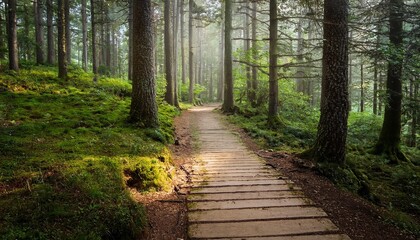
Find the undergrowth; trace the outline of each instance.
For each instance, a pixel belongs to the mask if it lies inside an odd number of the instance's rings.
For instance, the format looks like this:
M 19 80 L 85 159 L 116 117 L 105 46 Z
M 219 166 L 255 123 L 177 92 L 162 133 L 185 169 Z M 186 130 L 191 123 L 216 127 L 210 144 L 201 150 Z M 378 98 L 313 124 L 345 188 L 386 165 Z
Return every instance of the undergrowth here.
M 100 78 L 97 83 L 92 83 L 93 76 L 75 68 L 71 69 L 69 79 L 65 81 L 58 79 L 55 68 L 31 66 L 16 73 L 11 71 L 0 75 L 0 239 L 134 239 L 138 237 L 146 222 L 144 209 L 132 199 L 127 186 L 134 187 L 141 191 L 149 191 L 166 190 L 170 189 L 171 175 L 170 170 L 171 158 L 165 144 L 173 140 L 172 120 L 179 111 L 161 101 L 159 109 L 159 119 L 162 126 L 158 129 L 141 129 L 127 123 L 130 102 L 131 86 L 129 82 L 118 79 Z
M 383 217 L 388 221 L 393 223 L 408 231 L 420 236 L 420 148 L 412 148 L 402 145 L 403 150 L 412 163 L 403 163 L 399 165 L 392 165 L 385 155 L 377 156 L 370 153 L 371 149 L 377 141 L 382 123 L 382 117 L 367 113 L 350 112 L 348 126 L 347 155 L 346 166 L 341 166 L 326 164 L 318 164 L 318 170 L 339 186 L 356 193 L 378 205 L 388 210 Z M 289 86 L 281 86 L 284 88 L 280 98 L 281 105 L 280 116 L 286 126 L 275 128 L 267 126 L 267 106 L 261 106 L 257 108 L 250 107 L 248 103 L 238 104 L 239 110 L 235 115 L 229 115 L 228 119 L 242 128 L 262 147 L 280 151 L 292 152 L 296 153 L 301 152 L 311 147 L 316 137 L 319 111 L 310 107 L 306 98 L 302 95 L 291 90 Z

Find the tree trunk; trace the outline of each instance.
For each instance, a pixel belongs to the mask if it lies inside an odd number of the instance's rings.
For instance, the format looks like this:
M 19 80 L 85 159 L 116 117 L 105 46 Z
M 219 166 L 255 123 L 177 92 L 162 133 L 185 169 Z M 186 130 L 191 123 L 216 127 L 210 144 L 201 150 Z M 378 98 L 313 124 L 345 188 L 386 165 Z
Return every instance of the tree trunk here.
M 66 20 L 65 7 L 66 3 L 65 2 L 69 0 L 57 0 L 58 10 L 57 22 L 58 42 L 58 65 L 59 70 L 58 77 L 64 79 L 68 78 L 67 77 L 67 58 L 66 45 L 67 47 L 66 40 Z
M 249 0 L 246 0 L 244 5 L 245 9 L 244 34 L 244 43 L 245 61 L 250 64 L 251 60 L 249 52 L 251 47 L 250 34 L 250 26 L 249 28 L 250 23 L 249 10 L 250 7 Z M 246 88 L 248 102 L 252 102 L 252 89 L 251 84 L 252 86 L 251 80 L 252 82 L 251 73 L 251 69 L 250 65 L 247 64 L 245 67 L 246 77 L 246 82 L 247 90 Z
M 88 54 L 87 37 L 88 39 L 87 32 L 87 12 L 86 14 L 87 8 L 87 0 L 82 0 L 82 43 L 83 47 L 82 52 L 82 67 L 86 73 L 87 69 L 88 59 Z
M 278 25 L 277 10 L 277 0 L 270 0 L 270 24 L 269 28 L 270 34 L 269 60 L 269 96 L 268 119 L 268 123 L 270 127 L 278 123 L 278 95 L 277 62 L 277 41 L 278 37 L 277 36 Z
M 189 103 L 194 103 L 194 63 L 193 44 L 193 12 L 194 4 L 193 0 L 189 0 Z
M 129 27 L 128 31 L 129 31 L 128 50 L 128 79 L 132 81 L 133 57 L 132 51 L 133 47 L 133 36 L 132 32 L 133 26 L 133 0 L 129 0 L 128 2 L 129 6 L 129 14 L 128 19 Z
M 348 69 L 349 67 L 348 74 L 348 82 L 349 88 L 348 92 L 349 98 L 349 111 L 353 110 L 352 109 L 352 97 L 353 93 L 352 92 L 353 88 L 352 84 L 353 80 L 353 71 L 352 66 L 353 61 L 352 54 L 349 52 L 348 56 L 349 60 Z M 353 33 L 351 30 L 349 33 L 349 41 L 351 42 L 353 37 Z
M 132 97 L 130 115 L 130 121 L 140 123 L 147 128 L 154 128 L 158 127 L 158 108 L 156 100 L 155 77 L 154 61 L 153 60 L 154 56 L 153 21 L 153 9 L 151 0 L 145 0 L 141 1 L 133 1 L 133 84 Z
M 178 10 L 181 1 L 179 0 L 175 0 L 173 6 L 173 49 L 172 47 L 173 53 L 173 73 L 174 93 L 174 106 L 178 107 L 179 109 L 179 102 L 178 95 L 179 97 L 178 70 L 178 39 L 179 19 L 179 8 Z
M 378 115 L 382 115 L 383 113 L 383 96 L 379 96 L 381 97 L 378 97 Z M 380 72 L 379 79 L 379 91 L 382 92 L 384 87 L 384 80 L 385 76 L 381 73 Z
M 257 61 L 258 57 L 257 30 L 257 12 L 258 10 L 256 1 L 253 1 L 252 6 L 252 24 L 251 22 L 252 28 L 252 58 L 254 65 Z M 255 107 L 257 106 L 257 100 L 256 102 L 257 97 L 258 79 L 258 70 L 256 66 L 252 66 L 252 77 L 251 84 L 250 101 L 252 106 Z
M 373 113 L 374 115 L 378 115 L 378 64 L 377 59 L 375 59 L 374 66 L 373 65 L 374 69 L 373 84 L 374 82 L 373 89 Z
M 324 0 L 324 34 L 322 78 L 321 107 L 321 114 L 319 122 L 317 136 L 314 147 L 308 153 L 317 161 L 344 164 L 345 160 L 345 149 L 347 133 L 347 124 L 349 108 L 348 93 L 348 17 L 348 0 Z
M 19 69 L 18 56 L 18 52 L 17 31 L 16 10 L 16 0 L 8 0 L 8 22 L 7 26 L 8 34 L 8 40 L 9 62 L 9 69 L 11 70 L 18 71 Z
M 364 94 L 365 96 L 364 89 L 364 67 L 363 63 L 361 63 L 360 68 L 360 76 L 361 74 L 360 79 L 360 112 L 364 112 Z
M 43 34 L 42 19 L 42 0 L 34 0 L 33 5 L 34 9 L 35 25 L 36 48 L 36 60 L 37 64 L 44 64 L 45 59 L 44 58 L 44 52 L 43 48 L 44 44 Z
M 19 44 L 21 54 L 22 52 L 25 60 L 29 61 L 30 59 L 32 60 L 33 47 L 30 43 L 29 41 L 24 41 Z M 23 30 L 24 36 L 30 36 L 30 29 L 32 28 L 31 23 L 30 15 L 28 14 L 24 14 L 23 17 Z M 23 12 L 27 13 L 29 11 L 26 3 L 23 3 Z
M 225 0 L 225 40 L 224 69 L 225 82 L 224 87 L 224 99 L 222 109 L 225 113 L 230 113 L 234 112 L 233 82 L 232 61 L 232 41 L 231 37 L 232 31 L 232 0 Z
M 376 154 L 385 153 L 390 157 L 392 163 L 396 163 L 400 161 L 406 161 L 406 158 L 400 149 L 401 133 L 401 117 L 402 87 L 402 58 L 399 56 L 402 50 L 403 34 L 403 12 L 404 0 L 390 0 L 389 11 L 390 11 L 389 22 L 390 27 L 389 36 L 391 46 L 393 50 L 389 57 L 388 64 L 388 68 L 386 86 L 387 104 L 385 104 L 385 108 L 384 119 L 379 139 L 375 149 Z
M 165 61 L 165 65 L 166 83 L 166 87 L 165 100 L 169 105 L 174 105 L 174 96 L 173 73 L 173 53 L 172 46 L 171 23 L 171 11 L 170 0 L 165 0 L 164 3 L 164 39 Z
M 186 84 L 186 70 L 185 51 L 185 41 L 184 28 L 185 24 L 184 19 L 184 0 L 180 0 L 180 9 L 181 7 L 180 14 L 181 14 L 180 19 L 180 25 L 181 51 L 181 60 L 182 80 L 181 80 L 183 84 Z
M 210 73 L 209 80 L 209 101 L 212 102 L 214 101 L 214 91 L 213 87 L 214 89 L 213 82 L 213 70 L 212 63 L 210 63 L 209 68 L 209 75 Z
M 66 48 L 66 56 L 68 64 L 71 64 L 72 60 L 71 50 L 72 48 L 71 34 L 70 23 L 70 0 L 65 0 L 64 2 L 65 20 L 65 30 Z
M 222 8 L 221 12 L 222 12 L 221 16 L 222 16 L 220 32 L 220 38 L 221 36 L 220 45 L 220 65 L 219 63 L 220 69 L 220 73 L 218 85 L 217 96 L 217 100 L 218 102 L 222 102 L 223 101 L 224 91 L 224 52 L 225 48 L 224 39 L 224 18 L 223 20 L 224 12 L 224 6 L 222 3 Z
M 97 61 L 96 41 L 96 21 L 95 14 L 95 2 L 94 0 L 90 0 L 91 6 L 91 34 L 92 34 L 91 38 L 92 52 L 92 70 L 95 76 L 94 79 L 95 82 L 96 80 L 96 75 L 98 74 Z
M 417 132 L 418 112 L 418 108 L 414 105 L 411 110 L 412 118 L 410 135 L 409 139 L 410 139 L 408 146 L 412 147 L 416 147 L 417 145 L 416 139 L 417 137 Z M 411 101 L 415 103 L 418 102 L 418 94 L 419 84 L 415 82 L 415 79 L 411 78 L 410 83 L 411 84 L 413 89 L 412 92 L 412 97 Z
M 53 20 L 53 5 L 52 0 L 47 0 L 46 4 L 47 8 L 47 62 L 50 66 L 51 65 L 55 64 L 55 59 L 54 40 Z
M 298 31 L 297 36 L 298 40 L 297 45 L 297 62 L 301 64 L 303 61 L 303 52 L 304 46 L 303 33 L 303 28 L 302 24 L 303 20 L 299 17 L 297 31 Z M 296 81 L 295 79 L 296 85 L 296 90 L 301 93 L 303 93 L 309 95 L 307 91 L 308 89 L 306 85 L 306 82 L 304 78 L 305 74 L 304 69 L 301 65 L 297 68 L 296 75 Z
M 4 46 L 6 37 L 3 31 L 4 27 L 3 25 L 4 23 L 3 15 L 4 14 L 0 13 L 0 60 L 5 60 L 6 56 L 6 51 L 7 51 L 5 47 Z

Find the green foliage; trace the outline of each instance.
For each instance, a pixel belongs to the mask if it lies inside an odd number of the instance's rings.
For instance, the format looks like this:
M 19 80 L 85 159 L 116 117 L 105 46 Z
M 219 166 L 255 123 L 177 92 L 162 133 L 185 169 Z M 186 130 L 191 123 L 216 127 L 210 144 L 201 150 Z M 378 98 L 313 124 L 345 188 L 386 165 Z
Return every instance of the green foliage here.
M 202 99 L 200 98 L 202 94 L 206 91 L 206 87 L 203 86 L 199 84 L 195 84 L 194 87 L 194 97 L 195 97 L 194 101 L 195 105 L 197 103 L 201 103 Z M 180 98 L 181 96 L 181 101 L 188 102 L 189 100 L 189 83 L 185 83 L 187 84 L 181 84 L 181 93 Z
M 336 185 L 358 194 L 376 204 L 387 207 L 389 211 L 383 217 L 403 228 L 416 234 L 420 234 L 420 228 L 415 219 L 411 215 L 420 216 L 420 210 L 420 156 L 420 150 L 402 145 L 402 149 L 412 163 L 403 163 L 399 165 L 390 165 L 386 156 L 378 156 L 370 154 L 370 150 L 377 142 L 382 125 L 383 118 L 366 112 L 362 113 L 351 112 L 348 121 L 347 156 L 347 165 L 340 166 L 329 163 L 318 163 L 317 168 L 319 172 L 333 181 Z M 311 147 L 316 137 L 319 114 L 318 110 L 311 108 L 309 104 L 309 98 L 295 91 L 294 85 L 291 81 L 281 80 L 279 83 L 280 117 L 285 125 L 275 128 L 267 128 L 267 105 L 265 104 L 257 108 L 251 107 L 249 103 L 244 100 L 239 106 L 239 110 L 236 115 L 229 116 L 229 120 L 241 127 L 262 146 L 276 150 L 301 152 Z
M 101 78 L 94 84 L 92 75 L 72 66 L 67 82 L 59 79 L 54 68 L 29 66 L 18 73 L 0 74 L 0 174 L 0 235 L 5 239 L 136 239 L 146 223 L 144 209 L 132 199 L 126 184 L 132 177 L 129 173 L 136 172 L 141 179 L 142 185 L 132 185 L 142 191 L 169 190 L 171 182 L 170 164 L 172 159 L 164 144 L 173 140 L 172 118 L 178 114 L 178 110 L 168 105 L 160 105 L 159 110 L 160 129 L 141 129 L 127 123 L 130 101 L 131 86 L 128 82 L 117 79 Z

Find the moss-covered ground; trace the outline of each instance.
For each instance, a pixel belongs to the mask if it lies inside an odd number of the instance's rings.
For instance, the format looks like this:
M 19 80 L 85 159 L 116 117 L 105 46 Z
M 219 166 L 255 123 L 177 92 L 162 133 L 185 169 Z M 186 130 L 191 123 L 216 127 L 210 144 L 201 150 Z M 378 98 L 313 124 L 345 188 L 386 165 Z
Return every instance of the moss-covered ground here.
M 171 176 L 168 170 L 172 160 L 165 144 L 173 140 L 172 120 L 179 111 L 161 102 L 159 108 L 159 117 L 161 125 L 160 129 L 142 129 L 138 126 L 127 123 L 130 102 L 131 86 L 128 81 L 118 79 L 100 78 L 97 83 L 92 82 L 93 76 L 75 68 L 71 68 L 69 80 L 58 80 L 55 68 L 30 66 L 18 72 L 0 73 L 0 239 L 133 239 L 137 238 L 146 222 L 144 208 L 132 199 L 127 184 L 141 191 L 167 190 L 170 186 Z

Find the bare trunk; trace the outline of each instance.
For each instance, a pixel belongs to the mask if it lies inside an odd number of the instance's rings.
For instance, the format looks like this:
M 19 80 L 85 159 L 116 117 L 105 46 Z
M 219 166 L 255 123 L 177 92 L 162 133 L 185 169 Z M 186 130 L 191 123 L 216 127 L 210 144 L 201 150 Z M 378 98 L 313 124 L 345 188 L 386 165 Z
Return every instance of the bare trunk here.
M 142 1 L 133 1 L 133 83 L 132 98 L 130 114 L 130 120 L 133 122 L 138 122 L 147 128 L 155 128 L 159 126 L 158 117 L 158 108 L 156 100 L 155 77 L 154 61 L 153 60 L 154 56 L 153 21 L 153 9 L 151 0 L 144 0 Z
M 96 75 L 98 74 L 97 61 L 96 41 L 96 20 L 95 15 L 96 17 L 95 10 L 95 2 L 94 0 L 90 0 L 91 4 L 91 36 L 92 54 L 92 70 L 95 75 L 94 80 L 95 82 L 96 80 Z
M 386 86 L 387 98 L 387 103 L 385 106 L 384 120 L 380 136 L 376 147 L 376 151 L 378 154 L 385 153 L 391 158 L 391 162 L 395 163 L 403 160 L 403 161 L 407 160 L 400 150 L 401 132 L 401 117 L 402 113 L 401 109 L 402 97 L 402 59 L 400 56 L 400 51 L 402 51 L 403 35 L 403 8 L 404 4 L 403 0 L 390 0 L 390 5 L 389 9 L 390 13 L 389 22 L 390 27 L 389 36 L 393 54 L 390 55 L 388 62 L 388 69 Z
M 11 70 L 18 71 L 19 69 L 18 56 L 18 52 L 17 31 L 16 10 L 16 0 L 9 0 L 8 3 L 8 22 L 7 26 L 8 34 L 8 39 L 9 61 L 9 69 Z
M 234 112 L 234 104 L 233 87 L 234 83 L 233 83 L 232 60 L 232 41 L 231 37 L 232 31 L 232 0 L 225 0 L 225 38 L 224 71 L 225 80 L 224 89 L 224 99 L 222 108 L 224 112 L 229 113 Z
M 65 7 L 66 3 L 65 2 L 69 0 L 57 0 L 58 8 L 57 24 L 58 34 L 58 66 L 59 70 L 58 77 L 64 79 L 68 78 L 67 77 L 67 62 L 66 41 L 66 20 Z
M 219 63 L 220 69 L 220 73 L 218 85 L 217 97 L 217 101 L 221 102 L 222 100 L 223 102 L 224 90 L 224 61 L 223 63 L 224 57 L 224 51 L 225 47 L 224 40 L 224 23 L 223 19 L 222 19 L 220 31 L 220 38 L 221 36 L 220 44 L 220 48 L 219 46 L 220 52 L 220 65 Z M 223 5 L 222 8 L 222 15 L 223 17 L 224 10 Z
M 194 63 L 193 44 L 193 12 L 194 4 L 193 0 L 189 0 L 189 103 L 194 103 Z
M 252 59 L 254 63 L 256 62 L 258 57 L 257 42 L 257 3 L 253 0 L 252 7 L 252 55 Z M 256 66 L 252 66 L 252 74 L 251 87 L 250 96 L 251 106 L 256 107 L 257 90 L 258 86 L 258 70 Z
M 85 72 L 87 71 L 88 55 L 87 36 L 87 15 L 86 11 L 87 7 L 87 3 L 86 0 L 82 0 L 82 43 L 83 47 L 82 54 L 82 66 Z
M 182 82 L 184 84 L 186 84 L 186 70 L 185 51 L 185 41 L 184 28 L 185 24 L 184 19 L 184 0 L 180 0 L 180 15 L 181 13 L 180 20 L 180 31 L 181 37 L 180 35 L 181 41 L 181 58 Z
M 348 93 L 348 17 L 348 0 L 324 0 L 324 34 L 322 80 L 321 105 L 321 114 L 318 126 L 317 136 L 314 147 L 309 151 L 311 156 L 317 161 L 341 164 L 345 164 L 345 150 L 347 134 L 347 125 L 349 108 Z
M 178 37 L 179 17 L 179 5 L 181 1 L 179 0 L 175 0 L 173 6 L 173 58 L 173 73 L 174 93 L 174 106 L 179 107 L 178 92 L 179 88 L 178 79 Z
M 361 76 L 360 81 L 360 112 L 364 112 L 364 67 L 363 63 L 361 63 L 360 68 L 360 72 Z
M 50 66 L 51 65 L 55 64 L 55 56 L 54 39 L 53 20 L 53 9 L 52 0 L 47 0 L 47 4 L 46 2 L 47 8 L 47 62 Z
M 244 39 L 245 37 L 244 43 L 244 47 L 245 57 L 246 55 L 245 61 L 249 63 L 251 60 L 249 52 L 250 50 L 251 45 L 250 36 L 250 26 L 249 28 L 250 23 L 249 10 L 250 6 L 249 4 L 249 0 L 246 0 L 245 5 L 245 11 L 244 32 Z M 247 64 L 245 67 L 247 88 L 246 90 L 247 94 L 247 100 L 252 103 L 252 89 L 251 84 L 252 86 L 251 80 L 252 82 L 251 75 L 251 69 L 250 65 Z
M 65 20 L 66 20 L 65 25 L 65 30 L 66 48 L 66 55 L 67 61 L 70 65 L 71 64 L 72 58 L 71 50 L 72 48 L 71 44 L 72 44 L 71 38 L 70 19 L 70 0 L 65 0 L 64 2 Z
M 278 90 L 277 67 L 277 32 L 278 28 L 277 9 L 277 0 L 270 0 L 270 24 L 269 28 L 270 32 L 270 39 L 269 62 L 269 98 L 268 117 L 268 121 L 269 125 L 275 124 L 278 117 Z
M 36 60 L 37 64 L 44 64 L 45 59 L 44 58 L 44 52 L 43 48 L 44 44 L 43 34 L 42 19 L 42 0 L 34 0 L 33 4 L 34 8 L 35 23 L 35 27 L 36 47 Z
M 132 32 L 133 26 L 133 0 L 129 0 L 128 2 L 129 6 L 129 14 L 128 19 L 129 27 L 128 31 L 129 31 L 128 50 L 128 79 L 131 80 L 132 80 L 133 59 L 133 55 L 132 51 L 133 47 L 133 36 Z
M 173 73 L 173 53 L 172 47 L 171 24 L 171 20 L 170 22 L 171 16 L 170 11 L 171 7 L 170 4 L 170 0 L 165 0 L 164 5 L 164 40 L 165 62 L 166 85 L 166 87 L 165 101 L 170 105 L 174 105 L 174 96 Z

